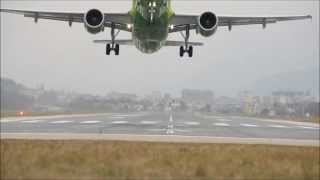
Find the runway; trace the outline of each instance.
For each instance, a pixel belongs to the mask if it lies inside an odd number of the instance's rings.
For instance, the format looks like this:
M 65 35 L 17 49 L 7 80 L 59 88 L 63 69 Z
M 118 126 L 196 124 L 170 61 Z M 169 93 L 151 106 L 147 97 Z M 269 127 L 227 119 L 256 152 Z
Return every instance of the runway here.
M 153 137 L 157 136 L 174 137 L 194 137 L 217 138 L 236 138 L 256 140 L 262 139 L 267 140 L 277 140 L 304 141 L 319 144 L 319 125 L 311 123 L 294 122 L 270 120 L 266 120 L 255 118 L 228 116 L 224 116 L 206 115 L 198 113 L 172 112 L 145 112 L 141 113 L 117 113 L 90 115 L 68 116 L 60 116 L 38 117 L 5 118 L 1 119 L 1 131 L 2 137 L 13 137 L 7 135 L 18 134 L 31 134 L 35 135 L 40 134 L 46 134 L 47 136 L 51 134 L 59 134 L 86 135 L 90 136 L 97 135 L 111 135 L 115 137 L 118 135 L 138 136 Z

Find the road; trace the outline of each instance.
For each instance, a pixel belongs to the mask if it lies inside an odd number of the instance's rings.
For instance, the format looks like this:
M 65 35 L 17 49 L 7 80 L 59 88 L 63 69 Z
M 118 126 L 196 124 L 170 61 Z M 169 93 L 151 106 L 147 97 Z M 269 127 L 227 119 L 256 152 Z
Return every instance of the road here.
M 24 118 L 1 118 L 1 134 L 5 137 L 9 134 L 71 134 L 75 135 L 79 134 L 98 135 L 106 135 L 110 134 L 115 135 L 156 135 L 169 137 L 173 137 L 177 136 L 182 137 L 212 137 L 237 138 L 248 139 L 252 138 L 256 140 L 261 139 L 270 140 L 275 139 L 279 140 L 304 141 L 319 143 L 319 124 L 269 120 L 265 120 L 254 118 L 239 117 L 231 116 L 211 116 L 198 113 L 160 112 L 146 112 L 144 113 L 120 113 L 74 116 L 60 116 Z

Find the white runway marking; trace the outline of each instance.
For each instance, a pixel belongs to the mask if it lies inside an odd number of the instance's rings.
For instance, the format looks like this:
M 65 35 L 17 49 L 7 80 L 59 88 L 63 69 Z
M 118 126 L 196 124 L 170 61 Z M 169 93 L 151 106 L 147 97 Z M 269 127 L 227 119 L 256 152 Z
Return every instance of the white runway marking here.
M 249 127 L 258 127 L 258 125 L 252 124 L 240 124 L 240 126 Z
M 158 124 L 160 122 L 156 121 L 142 121 L 139 123 L 144 124 Z
M 315 127 L 301 126 L 297 126 L 300 128 L 308 129 L 312 129 L 319 130 L 319 127 Z
M 191 130 L 187 130 L 179 129 L 173 129 L 177 132 L 193 132 Z
M 183 122 L 184 124 L 189 125 L 199 125 L 201 123 L 197 122 L 189 121 L 191 122 Z
M 146 115 L 144 114 L 134 114 L 130 115 L 127 116 L 131 117 L 141 117 Z
M 109 118 L 114 119 L 123 119 L 127 117 L 119 116 L 113 116 Z
M 167 131 L 167 129 L 149 129 L 148 131 L 160 132 L 161 131 Z
M 233 121 L 229 119 L 219 118 L 217 119 L 215 120 L 217 121 L 224 122 L 228 122 Z
M 135 117 L 146 116 L 143 114 L 116 114 L 112 115 L 112 117 Z
M 83 124 L 91 124 L 100 123 L 102 121 L 83 121 L 79 123 Z
M 29 120 L 25 121 L 22 121 L 22 123 L 37 123 L 43 121 L 41 120 Z
M 169 134 L 174 134 L 174 130 L 172 129 L 167 129 L 166 133 Z
M 49 123 L 53 124 L 57 124 L 70 123 L 74 121 L 65 120 L 62 120 L 60 121 L 54 121 Z
M 114 117 L 129 117 L 131 115 L 123 114 L 120 114 L 116 115 L 111 115 Z
M 269 125 L 269 127 L 278 128 L 290 128 L 290 127 L 282 125 Z
M 127 124 L 129 122 L 127 121 L 113 121 L 110 123 L 115 124 Z
M 174 125 L 172 124 L 168 124 L 168 129 L 173 129 L 174 127 Z
M 229 124 L 223 123 L 215 123 L 212 125 L 219 126 L 231 126 Z
M 173 122 L 173 118 L 171 113 L 170 115 L 169 122 Z
M 5 123 L 10 122 L 10 120 L 6 119 L 2 119 L 1 118 L 0 123 Z

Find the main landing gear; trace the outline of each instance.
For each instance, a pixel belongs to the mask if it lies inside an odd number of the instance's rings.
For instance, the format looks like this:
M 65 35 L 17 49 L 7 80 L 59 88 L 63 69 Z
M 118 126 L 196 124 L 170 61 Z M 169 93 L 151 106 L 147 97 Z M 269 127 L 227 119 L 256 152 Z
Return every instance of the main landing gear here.
M 184 36 L 183 32 L 180 32 L 182 37 L 184 38 L 185 42 L 185 46 L 180 46 L 180 57 L 183 57 L 184 53 L 188 53 L 188 56 L 191 57 L 193 56 L 193 46 L 189 46 L 190 29 L 190 25 L 186 25 L 186 33 Z
M 119 52 L 120 48 L 119 44 L 115 44 L 114 43 L 110 44 L 107 44 L 106 47 L 106 55 L 110 55 L 110 52 L 113 50 L 115 53 L 115 55 L 119 55 Z
M 115 52 L 115 55 L 119 55 L 120 48 L 119 44 L 116 44 L 115 41 L 116 36 L 119 34 L 120 30 L 117 31 L 117 33 L 115 33 L 115 25 L 113 22 L 111 25 L 111 44 L 108 43 L 106 46 L 106 55 L 110 55 L 110 52 L 113 51 Z

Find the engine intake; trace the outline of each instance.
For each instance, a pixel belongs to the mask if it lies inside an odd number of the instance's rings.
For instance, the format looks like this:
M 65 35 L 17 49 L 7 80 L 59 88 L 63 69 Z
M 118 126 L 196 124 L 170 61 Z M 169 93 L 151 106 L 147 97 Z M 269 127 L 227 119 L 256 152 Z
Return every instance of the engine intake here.
M 96 9 L 91 9 L 85 14 L 84 19 L 84 23 L 87 30 L 89 32 L 93 34 L 94 34 L 98 33 L 102 31 L 104 27 L 104 15 L 100 10 Z
M 207 37 L 211 36 L 212 35 L 216 32 L 218 25 L 218 18 L 214 13 L 210 12 L 205 12 L 201 14 L 198 19 L 198 29 L 201 35 Z

